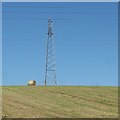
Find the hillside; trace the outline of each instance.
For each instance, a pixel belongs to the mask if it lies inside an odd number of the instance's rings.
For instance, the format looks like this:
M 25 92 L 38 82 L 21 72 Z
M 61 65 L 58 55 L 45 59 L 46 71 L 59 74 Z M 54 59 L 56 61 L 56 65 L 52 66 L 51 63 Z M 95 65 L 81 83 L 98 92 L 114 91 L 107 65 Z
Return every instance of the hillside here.
M 47 117 L 52 118 L 50 117 L 59 118 L 59 117 L 66 118 L 103 118 L 110 117 L 108 118 L 118 117 L 118 88 L 116 87 L 99 87 L 71 86 L 47 86 L 49 87 L 39 86 L 34 87 L 28 86 L 3 86 L 2 89 L 3 96 L 2 97 L 3 101 L 2 106 L 3 107 L 2 114 L 3 117 L 22 118 L 30 118 Z

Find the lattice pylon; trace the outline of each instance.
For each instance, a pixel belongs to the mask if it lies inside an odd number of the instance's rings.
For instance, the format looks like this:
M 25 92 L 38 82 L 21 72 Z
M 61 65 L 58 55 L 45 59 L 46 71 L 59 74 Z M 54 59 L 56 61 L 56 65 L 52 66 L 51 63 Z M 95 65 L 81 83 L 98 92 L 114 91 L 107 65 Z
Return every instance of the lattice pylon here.
M 56 85 L 57 84 L 56 79 L 56 70 L 55 55 L 54 41 L 53 38 L 53 30 L 52 25 L 53 23 L 51 19 L 49 17 L 48 22 L 48 33 L 47 34 L 48 36 L 46 44 L 46 59 L 45 74 L 45 81 L 44 82 L 46 86 L 47 84 L 47 83 L 51 82 L 52 85 Z

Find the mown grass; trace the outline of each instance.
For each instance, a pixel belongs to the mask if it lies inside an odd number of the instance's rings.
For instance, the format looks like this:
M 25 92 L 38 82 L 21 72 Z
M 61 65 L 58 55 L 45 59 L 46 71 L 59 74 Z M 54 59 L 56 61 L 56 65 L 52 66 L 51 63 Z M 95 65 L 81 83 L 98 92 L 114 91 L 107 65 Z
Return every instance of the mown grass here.
M 105 87 L 96 86 L 98 87 L 92 86 L 63 86 L 46 86 L 48 87 L 40 86 L 33 87 L 31 86 L 6 86 L 2 87 L 2 100 L 3 98 L 2 107 L 2 116 L 4 117 L 17 118 L 65 118 L 117 118 L 118 116 L 118 89 L 117 87 L 103 86 Z

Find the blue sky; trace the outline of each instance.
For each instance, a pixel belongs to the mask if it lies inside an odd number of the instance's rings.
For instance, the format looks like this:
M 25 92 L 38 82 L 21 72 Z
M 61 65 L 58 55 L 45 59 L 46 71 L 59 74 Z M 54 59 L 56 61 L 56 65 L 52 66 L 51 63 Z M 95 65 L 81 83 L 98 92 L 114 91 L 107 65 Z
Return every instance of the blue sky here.
M 118 28 L 118 17 L 117 19 L 118 12 L 117 3 L 82 3 L 73 3 L 75 2 L 67 3 L 63 2 L 59 3 L 39 3 L 29 3 L 22 2 L 20 3 L 14 3 L 3 3 L 3 41 L 2 45 L 3 49 L 3 85 L 27 85 L 28 80 L 33 79 L 37 81 L 37 85 L 43 85 L 44 81 L 45 65 L 45 43 L 47 36 L 47 21 L 50 16 L 53 20 L 53 27 L 55 44 L 56 60 L 56 69 L 58 85 L 97 85 L 104 86 L 102 85 L 114 86 L 118 85 Z

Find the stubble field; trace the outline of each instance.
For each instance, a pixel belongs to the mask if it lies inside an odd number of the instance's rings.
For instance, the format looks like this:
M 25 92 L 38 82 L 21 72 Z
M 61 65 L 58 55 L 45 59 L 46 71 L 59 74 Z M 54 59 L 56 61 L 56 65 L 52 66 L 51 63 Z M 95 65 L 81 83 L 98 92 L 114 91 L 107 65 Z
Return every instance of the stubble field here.
M 118 88 L 116 87 L 104 86 L 105 87 L 95 86 L 46 86 L 48 87 L 40 86 L 3 86 L 2 89 L 2 117 L 5 118 L 5 117 L 10 118 L 117 118 L 118 116 Z

